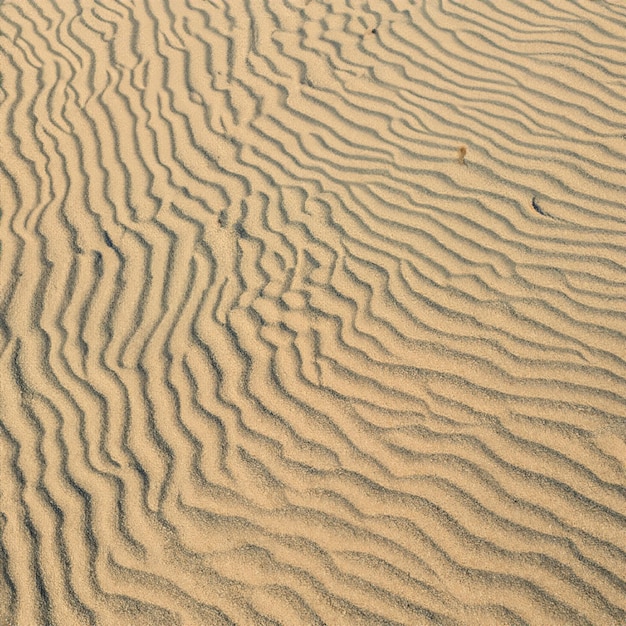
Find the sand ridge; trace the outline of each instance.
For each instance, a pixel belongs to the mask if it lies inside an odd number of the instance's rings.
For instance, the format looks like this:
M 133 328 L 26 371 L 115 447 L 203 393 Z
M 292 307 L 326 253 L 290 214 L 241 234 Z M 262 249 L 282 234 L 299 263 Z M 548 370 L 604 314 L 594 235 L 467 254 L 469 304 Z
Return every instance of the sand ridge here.
M 626 216 L 624 202 L 626 12 L 616 3 L 417 0 L 110 0 L 5 2 L 0 9 L 0 624 L 8 626 L 358 624 L 605 625 L 626 623 Z

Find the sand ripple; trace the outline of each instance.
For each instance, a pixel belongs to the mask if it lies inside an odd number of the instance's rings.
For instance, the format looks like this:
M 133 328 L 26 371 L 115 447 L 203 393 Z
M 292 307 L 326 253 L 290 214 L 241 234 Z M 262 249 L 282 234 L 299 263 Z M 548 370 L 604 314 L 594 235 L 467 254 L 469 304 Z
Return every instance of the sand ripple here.
M 626 147 L 626 12 L 619 2 L 476 2 L 405 0 L 4 0 L 0 9 L 0 623 L 7 626 L 356 624 L 619 625 L 626 622 L 626 230 L 624 163 Z

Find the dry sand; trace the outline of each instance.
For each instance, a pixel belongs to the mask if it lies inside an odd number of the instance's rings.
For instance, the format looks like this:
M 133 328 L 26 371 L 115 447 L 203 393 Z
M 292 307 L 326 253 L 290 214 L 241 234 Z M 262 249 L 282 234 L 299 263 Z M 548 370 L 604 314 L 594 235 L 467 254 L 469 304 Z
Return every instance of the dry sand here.
M 625 625 L 626 615 L 626 9 L 621 1 L 533 0 L 5 0 L 0 8 L 0 624 L 9 626 L 308 625 Z

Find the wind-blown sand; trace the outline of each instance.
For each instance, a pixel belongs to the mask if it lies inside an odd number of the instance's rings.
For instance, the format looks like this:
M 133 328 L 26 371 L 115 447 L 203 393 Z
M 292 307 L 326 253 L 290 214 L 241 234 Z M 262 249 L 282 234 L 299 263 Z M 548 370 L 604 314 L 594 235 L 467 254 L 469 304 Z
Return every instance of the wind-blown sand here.
M 620 1 L 394 0 L 4 0 L 0 9 L 0 624 L 9 626 L 306 625 L 624 625 L 626 617 L 626 10 Z

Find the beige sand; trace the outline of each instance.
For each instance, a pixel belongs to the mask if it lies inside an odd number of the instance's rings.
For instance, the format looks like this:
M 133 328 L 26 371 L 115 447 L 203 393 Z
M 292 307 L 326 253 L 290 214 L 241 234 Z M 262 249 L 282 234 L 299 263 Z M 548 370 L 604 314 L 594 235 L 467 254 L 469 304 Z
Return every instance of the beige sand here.
M 306 625 L 626 625 L 626 10 L 620 2 L 475 0 L 7 0 L 0 6 L 0 624 L 9 626 Z

